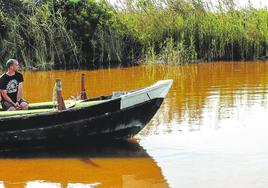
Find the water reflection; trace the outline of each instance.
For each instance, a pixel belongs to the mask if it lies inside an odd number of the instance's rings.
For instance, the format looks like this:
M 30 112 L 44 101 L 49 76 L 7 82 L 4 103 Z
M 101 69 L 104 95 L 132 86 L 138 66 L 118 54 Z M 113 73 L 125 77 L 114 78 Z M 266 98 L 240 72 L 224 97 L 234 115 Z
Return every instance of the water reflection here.
M 23 182 L 31 180 L 48 180 L 52 182 L 60 182 L 66 187 L 70 181 L 84 183 L 100 183 L 105 186 L 124 187 L 166 187 L 167 183 L 163 180 L 162 172 L 170 187 L 209 188 L 241 187 L 245 188 L 266 187 L 268 183 L 267 174 L 268 164 L 267 127 L 268 66 L 268 62 L 218 62 L 172 66 L 150 65 L 135 67 L 93 71 L 63 71 L 41 72 L 25 72 L 25 81 L 24 86 L 25 98 L 31 102 L 47 101 L 52 99 L 52 89 L 56 78 L 61 78 L 63 82 L 63 94 L 65 99 L 79 94 L 81 72 L 86 73 L 86 87 L 90 97 L 109 94 L 113 91 L 130 90 L 147 86 L 161 79 L 174 79 L 174 84 L 161 108 L 153 119 L 137 137 L 141 140 L 140 144 L 151 157 L 136 157 L 135 151 L 128 154 L 134 157 L 122 156 L 87 158 L 88 154 L 79 153 L 84 157 L 74 156 L 70 158 L 54 154 L 54 158 L 47 158 L 50 154 L 45 157 L 31 159 L 26 156 L 17 159 L 9 155 L 12 159 L 7 159 L 0 160 L 0 165 L 5 171 L 0 171 L 0 177 L 4 177 L 4 182 L 11 180 L 18 182 Z M 30 82 L 26 80 L 41 80 L 38 82 Z M 104 149 L 109 152 L 115 149 Z M 39 88 L 42 82 L 42 89 Z
M 194 64 L 176 67 L 163 68 L 170 77 L 174 79 L 174 84 L 169 94 L 162 107 L 150 124 L 143 131 L 141 135 L 145 136 L 148 135 L 162 134 L 174 132 L 207 130 L 223 128 L 228 128 L 228 123 L 225 123 L 228 119 L 237 122 L 246 121 L 251 118 L 255 119 L 256 109 L 260 114 L 264 114 L 267 110 L 268 63 L 261 62 L 217 62 L 215 63 L 208 63 Z M 147 67 L 151 73 L 154 72 L 150 69 L 154 69 L 156 75 L 161 75 L 161 67 Z M 164 76 L 160 76 L 162 79 Z
M 237 116 L 237 108 L 249 109 L 257 103 L 258 107 L 266 108 L 267 102 L 268 63 L 262 62 L 218 62 L 214 63 L 208 63 L 192 64 L 180 66 L 170 66 L 152 65 L 113 69 L 107 70 L 85 71 L 63 71 L 41 72 L 24 72 L 25 79 L 24 88 L 25 98 L 31 102 L 47 101 L 52 99 L 52 91 L 56 78 L 62 79 L 63 85 L 63 94 L 65 99 L 79 94 L 80 90 L 80 79 L 81 73 L 86 73 L 86 86 L 89 97 L 111 94 L 114 91 L 130 90 L 147 86 L 161 79 L 173 79 L 174 83 L 169 94 L 162 107 L 149 126 L 147 126 L 143 133 L 145 135 L 150 135 L 162 133 L 168 133 L 176 131 L 194 131 L 204 129 L 217 129 L 220 127 L 221 119 L 231 118 Z M 40 90 L 40 82 L 26 82 L 34 79 L 42 81 L 42 89 Z
M 31 181 L 26 183 L 25 188 L 62 188 L 62 185 L 59 183 L 55 183 L 43 181 Z M 66 188 L 93 188 L 98 186 L 102 184 L 99 183 L 86 184 L 78 183 L 68 183 Z
M 268 148 L 267 144 L 268 140 L 267 134 L 268 130 L 267 124 L 268 120 L 268 105 L 267 100 L 268 92 L 267 88 L 268 84 L 268 62 L 218 62 L 217 63 L 199 64 L 182 66 L 182 68 L 175 68 L 177 72 L 176 80 L 172 89 L 167 99 L 158 113 L 150 124 L 146 127 L 140 135 L 142 139 L 140 143 L 157 162 L 163 171 L 164 176 L 167 177 L 168 184 L 172 187 L 203 188 L 227 188 L 225 187 L 245 188 L 266 187 L 268 183 L 268 179 L 266 175 L 268 172 Z
M 90 143 L 88 139 L 74 143 L 75 141 L 36 147 L 32 147 L 14 150 L 0 152 L 0 165 L 3 170 L 0 171 L 0 176 L 5 187 L 22 187 L 24 186 L 28 188 L 33 187 L 78 187 L 82 188 L 89 187 L 129 187 L 139 185 L 139 187 L 146 187 L 150 186 L 167 187 L 167 184 L 163 177 L 160 169 L 154 161 L 140 145 L 135 140 L 129 141 L 110 141 L 109 143 L 100 141 L 95 143 Z

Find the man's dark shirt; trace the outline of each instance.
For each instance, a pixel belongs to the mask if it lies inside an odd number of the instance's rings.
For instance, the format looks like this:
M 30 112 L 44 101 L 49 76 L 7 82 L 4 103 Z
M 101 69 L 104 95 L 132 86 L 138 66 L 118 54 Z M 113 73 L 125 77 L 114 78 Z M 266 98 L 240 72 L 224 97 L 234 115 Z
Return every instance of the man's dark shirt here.
M 7 75 L 6 73 L 1 76 L 0 79 L 0 89 L 3 90 L 7 90 L 7 95 L 11 98 L 14 103 L 17 102 L 17 96 L 19 83 L 23 82 L 23 75 L 21 73 L 17 72 L 14 72 L 16 73 L 12 76 Z M 1 95 L 2 101 L 4 101 L 2 94 Z

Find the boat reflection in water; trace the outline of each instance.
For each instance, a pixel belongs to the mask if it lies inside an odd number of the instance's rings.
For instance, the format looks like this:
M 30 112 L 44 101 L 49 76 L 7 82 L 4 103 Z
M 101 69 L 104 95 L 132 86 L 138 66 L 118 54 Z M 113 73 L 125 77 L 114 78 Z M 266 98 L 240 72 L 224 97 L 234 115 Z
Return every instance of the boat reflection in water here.
M 107 187 L 168 187 L 160 169 L 155 162 L 139 144 L 135 140 L 127 141 L 111 141 L 109 144 L 98 141 L 83 140 L 75 143 L 70 141 L 70 142 L 51 144 L 44 146 L 29 149 L 25 148 L 18 150 L 0 151 L 0 164 L 1 168 L 0 175 L 1 179 L 0 188 L 6 188 L 25 187 L 29 188 L 36 187 L 47 187 L 51 188 L 66 187 L 70 188 Z
M 208 63 L 189 64 L 178 66 L 151 65 L 102 70 L 82 71 L 24 72 L 25 81 L 24 86 L 24 96 L 29 102 L 50 101 L 55 79 L 60 78 L 63 83 L 63 95 L 65 100 L 71 96 L 80 93 L 80 81 L 82 72 L 86 74 L 86 86 L 89 98 L 101 95 L 109 95 L 114 91 L 126 91 L 148 86 L 158 80 L 173 79 L 174 83 L 166 99 L 157 113 L 149 124 L 139 133 L 140 145 L 146 149 L 150 157 L 97 157 L 91 160 L 100 167 L 93 166 L 91 163 L 75 159 L 80 157 L 71 157 L 67 159 L 42 159 L 38 158 L 27 160 L 14 160 L 0 161 L 1 169 L 0 179 L 4 180 L 6 187 L 9 180 L 23 181 L 36 180 L 46 180 L 54 182 L 59 182 L 66 187 L 68 183 L 78 182 L 83 183 L 101 183 L 100 187 L 130 187 L 136 184 L 136 187 L 166 187 L 162 173 L 171 187 L 188 188 L 218 188 L 233 187 L 251 188 L 268 187 L 268 145 L 268 129 L 267 125 L 268 119 L 268 62 L 214 62 Z M 28 80 L 44 80 L 40 90 L 40 82 L 32 82 Z M 159 169 L 151 157 L 161 166 L 162 174 Z

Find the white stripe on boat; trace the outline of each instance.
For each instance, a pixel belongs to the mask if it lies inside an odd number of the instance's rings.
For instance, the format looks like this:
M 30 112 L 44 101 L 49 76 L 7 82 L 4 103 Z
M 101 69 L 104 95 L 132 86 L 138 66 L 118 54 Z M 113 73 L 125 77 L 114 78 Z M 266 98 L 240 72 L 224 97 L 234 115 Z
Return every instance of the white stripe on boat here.
M 173 82 L 173 80 L 161 80 L 150 86 L 143 89 L 138 90 L 131 92 L 129 92 L 120 96 L 121 98 L 121 104 L 120 108 L 122 109 L 141 103 L 154 99 L 161 98 L 165 98 Z

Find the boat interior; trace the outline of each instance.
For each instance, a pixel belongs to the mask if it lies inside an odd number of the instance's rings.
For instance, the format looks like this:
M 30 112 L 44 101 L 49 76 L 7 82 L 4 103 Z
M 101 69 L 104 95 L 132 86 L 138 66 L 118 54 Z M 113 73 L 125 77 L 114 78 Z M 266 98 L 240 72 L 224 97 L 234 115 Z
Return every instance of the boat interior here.
M 33 114 L 37 114 L 55 112 L 59 111 L 57 107 L 58 106 L 56 101 L 53 101 L 49 102 L 30 103 L 29 106 L 28 110 L 5 111 L 3 111 L 1 104 L 0 107 L 0 118 L 3 117 L 16 116 Z M 92 98 L 91 98 L 84 100 L 64 100 L 64 103 L 66 107 L 66 110 L 73 108 L 77 108 L 86 107 L 98 104 L 106 101 L 112 99 L 121 97 L 121 96 L 138 90 L 133 90 L 131 91 L 116 91 L 112 93 L 112 95 L 107 96 L 103 96 Z
M 43 113 L 59 111 L 57 109 L 57 103 L 56 101 L 52 101 L 50 102 L 30 103 L 29 105 L 29 109 L 27 110 L 6 111 L 4 111 L 0 104 L 0 117 L 4 117 L 20 115 L 31 114 L 38 114 Z M 98 104 L 106 101 L 112 98 L 110 97 L 112 96 L 100 96 L 102 97 L 88 99 L 86 100 L 66 100 L 64 101 L 67 111 L 68 109 L 77 108 L 86 107 Z

